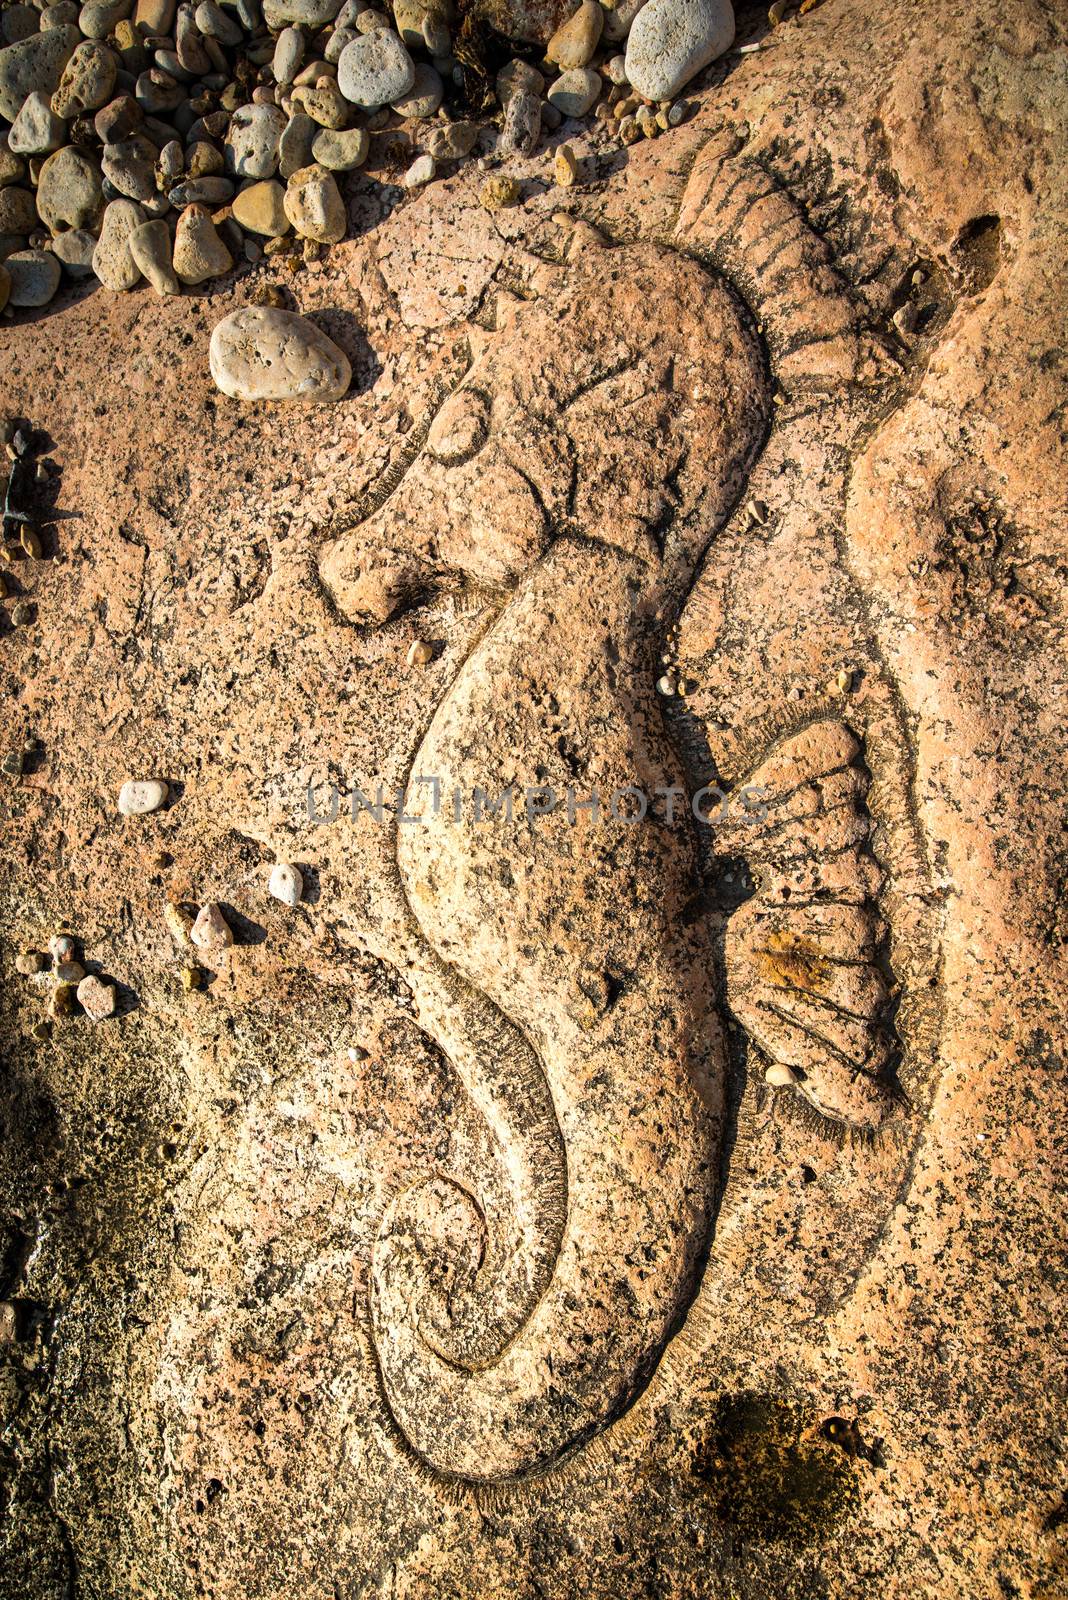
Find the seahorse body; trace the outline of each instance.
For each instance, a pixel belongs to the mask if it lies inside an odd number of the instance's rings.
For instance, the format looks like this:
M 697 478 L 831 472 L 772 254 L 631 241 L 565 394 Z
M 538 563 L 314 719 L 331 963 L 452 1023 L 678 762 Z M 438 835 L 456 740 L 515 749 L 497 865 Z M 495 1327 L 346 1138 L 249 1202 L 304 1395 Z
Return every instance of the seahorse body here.
M 424 1024 L 441 1039 L 492 1131 L 504 1178 L 488 1199 L 452 1174 L 434 1174 L 393 1200 L 373 1252 L 371 1313 L 384 1388 L 395 1419 L 420 1456 L 444 1473 L 494 1481 L 542 1468 L 607 1423 L 638 1391 L 688 1302 L 716 1198 L 724 1071 L 710 948 L 694 915 L 694 840 L 680 799 L 673 819 L 615 820 L 611 796 L 630 785 L 648 795 L 683 784 L 656 692 L 658 650 L 709 539 L 731 510 L 762 437 L 769 396 L 761 353 L 730 290 L 696 263 L 662 248 L 590 250 L 548 301 L 526 306 L 443 409 L 420 457 L 391 501 L 326 556 L 323 573 L 341 607 L 358 616 L 368 572 L 402 570 L 415 551 L 429 571 L 459 571 L 511 593 L 496 622 L 465 663 L 424 738 L 412 775 L 437 778 L 446 803 L 435 819 L 429 785 L 419 789 L 424 823 L 400 825 L 397 865 L 426 946 L 409 973 Z M 481 787 L 492 798 L 514 787 L 514 815 L 451 823 L 447 796 Z M 528 785 L 553 789 L 559 801 L 552 814 L 527 817 L 522 796 Z M 568 790 L 579 803 L 596 793 L 602 815 L 567 807 Z

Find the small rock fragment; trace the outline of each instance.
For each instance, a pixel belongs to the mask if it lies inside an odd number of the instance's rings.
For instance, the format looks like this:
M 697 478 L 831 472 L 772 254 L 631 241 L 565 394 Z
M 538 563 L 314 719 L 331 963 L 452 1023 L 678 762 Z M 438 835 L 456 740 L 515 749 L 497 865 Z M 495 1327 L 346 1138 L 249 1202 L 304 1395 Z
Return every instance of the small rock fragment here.
M 232 215 L 242 228 L 253 233 L 270 237 L 281 237 L 289 231 L 290 223 L 286 215 L 284 203 L 285 189 L 275 179 L 266 179 L 242 189 L 234 198 L 231 205 Z
M 310 155 L 313 162 L 332 171 L 348 171 L 362 166 L 367 158 L 369 147 L 369 135 L 364 128 L 339 131 L 323 129 L 317 133 L 312 143 Z
M 42 952 L 34 950 L 20 952 L 15 961 L 16 970 L 22 975 L 35 975 L 43 971 L 46 965 L 46 957 Z
M 545 51 L 546 59 L 563 70 L 585 67 L 594 54 L 601 36 L 604 14 L 598 0 L 583 0 L 577 11 L 552 34 Z
M 163 780 L 128 780 L 121 786 L 118 799 L 118 810 L 121 815 L 129 817 L 149 814 L 159 809 L 165 802 L 168 796 L 168 785 Z
M 570 145 L 563 144 L 558 147 L 554 159 L 554 173 L 557 184 L 564 187 L 572 186 L 577 180 L 579 172 L 579 166 L 578 161 Z
M 76 992 L 78 1001 L 86 1015 L 95 1023 L 101 1022 L 114 1015 L 116 1010 L 116 992 L 114 984 L 105 982 L 95 975 L 84 976 L 78 984 Z
M 49 952 L 54 961 L 59 962 L 72 959 L 76 956 L 77 942 L 70 934 L 60 933 L 52 936 L 49 941 Z
M 479 197 L 482 205 L 490 211 L 508 208 L 518 204 L 520 197 L 520 186 L 515 178 L 506 174 L 495 174 L 486 180 L 481 189 Z
M 403 181 L 404 187 L 410 190 L 425 186 L 434 178 L 436 169 L 433 156 L 424 153 L 416 159 L 404 174 Z
M 764 1079 L 767 1084 L 774 1087 L 784 1087 L 797 1082 L 796 1073 L 787 1064 L 773 1062 L 765 1070 Z
M 433 658 L 434 653 L 432 644 L 424 640 L 414 640 L 409 648 L 406 657 L 406 662 L 409 667 L 417 665 L 427 665 Z
M 288 863 L 278 863 L 272 869 L 268 884 L 269 893 L 275 898 L 290 907 L 298 905 L 303 893 L 303 878 L 298 868 Z
M 56 962 L 54 970 L 57 981 L 76 984 L 85 976 L 83 965 L 74 958 Z
M 193 923 L 190 936 L 193 944 L 204 950 L 215 951 L 234 945 L 233 934 L 217 903 L 209 902 L 201 908 Z

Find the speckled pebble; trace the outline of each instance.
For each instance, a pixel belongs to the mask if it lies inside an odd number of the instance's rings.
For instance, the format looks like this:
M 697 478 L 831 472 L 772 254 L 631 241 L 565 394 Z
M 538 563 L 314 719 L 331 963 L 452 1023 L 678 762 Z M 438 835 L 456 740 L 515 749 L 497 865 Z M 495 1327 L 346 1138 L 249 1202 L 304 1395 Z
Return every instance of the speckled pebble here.
M 227 169 L 237 176 L 258 179 L 271 177 L 277 169 L 279 144 L 287 120 L 283 112 L 275 106 L 254 104 L 241 107 L 232 117 L 225 145 Z
M 146 221 L 145 213 L 135 201 L 121 198 L 109 203 L 105 209 L 101 232 L 93 257 L 93 270 L 103 286 L 115 292 L 131 290 L 140 280 L 141 274 L 130 252 L 128 235 Z
M 368 110 L 392 103 L 409 93 L 415 81 L 415 68 L 411 57 L 399 36 L 391 31 L 380 29 L 362 35 L 346 47 L 338 60 L 338 86 L 345 99 Z
M 51 300 L 59 286 L 61 271 L 59 262 L 50 251 L 33 248 L 15 252 L 6 258 L 5 266 L 10 278 L 10 292 L 8 302 L 12 307 L 31 308 L 43 306 Z
M 735 23 L 731 0 L 647 0 L 635 19 L 628 38 L 625 58 L 628 81 L 638 93 L 653 101 L 670 100 L 705 66 L 729 48 L 734 39 Z
M 63 120 L 54 113 L 48 98 L 39 92 L 34 92 L 27 97 L 8 134 L 8 146 L 14 153 L 29 155 L 46 155 L 60 148 L 66 137 L 66 128 Z
M 444 87 L 440 74 L 431 66 L 421 62 L 415 65 L 413 84 L 407 92 L 392 102 L 392 108 L 402 117 L 415 120 L 425 119 L 435 114 L 443 101 Z
M 179 295 L 181 288 L 172 266 L 170 233 L 165 220 L 154 219 L 143 223 L 129 233 L 128 244 L 133 262 L 159 296 Z
M 173 254 L 173 268 L 179 279 L 186 284 L 195 285 L 229 271 L 233 265 L 231 253 L 219 235 L 209 213 L 200 206 L 195 204 L 187 207 L 180 215 L 176 230 Z
M 101 42 L 91 39 L 81 42 L 72 54 L 64 69 L 58 86 L 52 96 L 52 110 L 59 116 L 68 120 L 74 117 L 103 107 L 111 97 L 115 84 L 119 62 L 113 52 Z
M 245 307 L 224 318 L 212 332 L 209 349 L 210 369 L 217 387 L 232 398 L 245 401 L 298 400 L 311 404 L 336 402 L 347 392 L 351 376 L 350 364 L 344 353 L 310 321 L 294 313 L 270 306 Z

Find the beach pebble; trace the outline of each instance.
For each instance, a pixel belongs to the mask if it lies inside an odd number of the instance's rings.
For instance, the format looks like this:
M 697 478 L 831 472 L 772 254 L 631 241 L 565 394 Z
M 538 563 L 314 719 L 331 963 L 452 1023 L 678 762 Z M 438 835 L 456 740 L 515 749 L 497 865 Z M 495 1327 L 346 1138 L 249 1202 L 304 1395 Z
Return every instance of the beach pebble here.
M 335 28 L 326 46 L 325 53 L 325 59 L 327 63 L 335 67 L 345 47 L 359 37 L 357 30 L 350 28 Z
M 216 951 L 234 945 L 233 934 L 217 903 L 209 902 L 200 909 L 193 923 L 190 933 L 191 940 L 198 948 L 210 951 Z
M 43 223 L 54 235 L 68 228 L 93 228 L 99 217 L 103 204 L 100 169 L 89 154 L 68 144 L 46 159 L 40 170 L 37 193 L 37 209 Z
M 427 5 L 424 0 L 392 0 L 392 11 L 396 30 L 408 48 L 424 48 L 423 23 L 427 13 Z
M 76 994 L 75 985 L 59 983 L 53 989 L 49 1000 L 48 1015 L 54 1021 L 62 1020 L 70 1017 L 73 1013 Z
M 561 144 L 557 149 L 554 159 L 554 174 L 557 185 L 568 187 L 576 183 L 579 173 L 579 164 L 572 148 L 566 144 Z
M 601 6 L 596 0 L 583 0 L 577 11 L 554 32 L 545 49 L 545 58 L 562 70 L 585 67 L 592 57 L 600 40 L 604 18 Z
M 272 64 L 272 69 L 277 84 L 291 84 L 300 68 L 304 53 L 304 37 L 299 28 L 290 26 L 284 29 L 277 38 Z
M 144 111 L 130 94 L 121 94 L 110 101 L 96 113 L 94 120 L 94 131 L 103 144 L 121 141 L 139 129 L 144 119 Z
M 297 314 L 271 306 L 245 307 L 224 318 L 212 332 L 209 348 L 210 373 L 219 389 L 232 398 L 245 401 L 298 400 L 311 404 L 336 402 L 346 393 L 351 377 L 350 363 L 344 353 L 311 322 Z
M 54 962 L 61 962 L 74 959 L 77 953 L 77 941 L 69 934 L 61 933 L 52 935 L 49 941 L 49 952 Z
M 392 102 L 392 107 L 401 117 L 416 120 L 433 116 L 442 103 L 444 87 L 440 74 L 431 66 L 421 62 L 415 65 L 413 84 L 407 92 Z
M 34 6 L 18 3 L 6 5 L 0 15 L 4 44 L 16 43 L 29 37 L 38 31 L 39 21 L 39 14 Z
M 80 962 L 72 958 L 56 962 L 54 969 L 54 976 L 60 982 L 77 984 L 85 975 L 84 968 Z
M 47 97 L 39 92 L 34 92 L 27 97 L 8 134 L 8 146 L 14 153 L 29 155 L 46 155 L 58 149 L 66 140 L 66 129 L 63 120 L 54 113 Z
M 30 950 L 19 953 L 15 960 L 16 971 L 20 974 L 26 976 L 36 975 L 43 971 L 46 965 L 46 958 L 42 952 L 34 950 Z
M 427 640 L 414 640 L 406 653 L 406 662 L 408 666 L 425 665 L 433 660 L 434 652 L 433 647 Z
M 95 40 L 86 40 L 79 44 L 64 67 L 59 84 L 52 96 L 52 111 L 66 120 L 103 107 L 112 96 L 118 65 L 115 55 L 107 46 Z
M 586 115 L 600 95 L 602 84 L 598 74 L 587 68 L 576 68 L 564 72 L 552 83 L 546 99 L 565 117 L 579 118 Z
M 250 232 L 271 237 L 281 237 L 289 231 L 290 224 L 285 212 L 284 203 L 285 189 L 276 179 L 266 179 L 242 189 L 234 198 L 231 207 L 232 215 L 241 227 Z
M 286 126 L 286 117 L 280 109 L 272 105 L 253 104 L 241 107 L 232 117 L 225 144 L 226 168 L 237 176 L 258 179 L 271 177 L 277 169 L 279 143 Z
M 726 51 L 733 41 L 735 32 L 734 14 L 730 0 L 647 0 L 635 19 L 628 38 L 625 58 L 628 81 L 639 94 L 653 101 L 670 100 L 704 67 Z
M 635 18 L 647 0 L 620 0 L 616 8 L 605 12 L 602 40 L 609 43 L 621 44 L 627 38 Z
M 13 184 L 0 189 L 0 234 L 27 236 L 37 227 L 37 211 L 34 194 L 29 190 Z
M 54 4 L 46 6 L 40 14 L 40 27 L 41 31 L 66 25 L 77 24 L 79 15 L 79 7 L 75 0 L 57 0 Z
M 89 0 L 82 5 L 78 18 L 79 30 L 87 40 L 105 40 L 117 24 L 128 16 L 131 9 L 131 0 Z
M 81 978 L 77 986 L 77 999 L 86 1015 L 95 1023 L 101 1022 L 116 1014 L 116 992 L 114 984 L 108 983 L 93 975 Z
M 303 878 L 298 868 L 288 863 L 278 863 L 273 868 L 269 876 L 268 889 L 271 896 L 288 906 L 293 907 L 299 905 L 303 892 Z
M 393 103 L 407 94 L 415 83 L 415 68 L 412 59 L 400 38 L 392 31 L 380 29 L 363 35 L 346 46 L 338 61 L 338 86 L 343 96 L 353 104 L 370 109 Z
M 168 200 L 178 210 L 194 204 L 216 207 L 226 204 L 233 196 L 234 184 L 230 179 L 220 174 L 210 174 L 204 177 L 192 178 L 176 184 L 168 192 Z
M 27 170 L 27 164 L 18 154 L 11 152 L 8 134 L 0 131 L 0 187 L 20 181 L 25 177 Z
M 196 7 L 195 18 L 196 27 L 202 35 L 213 38 L 226 48 L 233 48 L 241 44 L 244 36 L 243 30 L 238 22 L 213 0 L 204 0 Z
M 295 172 L 312 164 L 314 143 L 322 131 L 312 118 L 302 111 L 296 111 L 290 118 L 279 140 L 278 151 L 278 169 L 281 177 L 288 180 Z
M 176 0 L 136 0 L 134 15 L 134 22 L 147 36 L 164 36 L 168 34 L 175 16 Z
M 14 252 L 6 258 L 4 264 L 10 280 L 9 304 L 14 307 L 31 308 L 43 306 L 52 299 L 59 285 L 61 274 L 60 263 L 51 252 L 34 248 Z
M 497 72 L 495 82 L 498 98 L 503 107 L 507 104 L 512 95 L 522 92 L 540 96 L 544 93 L 546 82 L 541 73 L 528 63 L 518 58 L 514 58 Z
M 180 294 L 180 285 L 172 267 L 170 233 L 165 220 L 155 219 L 143 223 L 130 232 L 128 245 L 134 263 L 157 294 L 161 296 Z
M 153 200 L 157 193 L 155 172 L 156 148 L 144 134 L 136 133 L 129 137 L 104 145 L 101 162 L 103 176 L 122 197 L 137 201 Z
M 185 168 L 189 178 L 195 180 L 203 177 L 221 175 L 224 167 L 223 153 L 208 141 L 197 141 L 190 144 L 185 153 Z
M 351 107 L 342 95 L 336 83 L 328 79 L 312 87 L 296 88 L 292 97 L 295 104 L 300 106 L 318 125 L 333 130 L 339 130 L 345 127 L 351 114 Z
M 93 271 L 103 286 L 115 292 L 131 290 L 140 281 L 141 273 L 130 254 L 129 234 L 147 220 L 138 203 L 128 199 L 118 199 L 106 205 L 100 236 L 93 257 Z
M 524 91 L 512 93 L 505 106 L 501 131 L 498 138 L 497 149 L 501 155 L 530 155 L 536 147 L 542 130 L 542 102 L 537 95 Z
M 163 780 L 127 780 L 121 787 L 118 798 L 118 810 L 121 815 L 129 817 L 149 814 L 159 809 L 166 801 L 168 794 L 168 785 Z
M 77 26 L 66 25 L 40 32 L 0 50 L 0 117 L 9 122 L 14 121 L 27 95 L 36 91 L 49 98 L 58 86 L 63 70 L 81 40 Z
M 436 168 L 433 156 L 426 153 L 416 158 L 404 175 L 403 182 L 405 188 L 411 190 L 422 187 L 431 182 L 435 175 Z
M 341 131 L 323 129 L 317 133 L 311 147 L 311 154 L 315 163 L 332 171 L 348 171 L 362 166 L 367 158 L 369 147 L 369 135 L 365 129 L 352 129 Z
M 478 125 L 472 121 L 463 120 L 432 128 L 426 139 L 426 148 L 438 160 L 462 159 L 469 155 L 477 142 L 479 131 Z
M 797 1077 L 794 1071 L 787 1065 L 783 1063 L 772 1063 L 765 1069 L 764 1078 L 766 1083 L 771 1086 L 778 1087 L 784 1087 L 797 1082 Z
M 218 234 L 210 214 L 199 205 L 193 204 L 184 209 L 178 219 L 173 252 L 173 269 L 184 284 L 195 285 L 230 271 L 233 265 L 233 259 L 229 250 Z
M 314 164 L 293 174 L 289 181 L 284 198 L 285 213 L 298 234 L 305 238 L 322 243 L 336 243 L 344 237 L 347 221 L 345 206 L 332 173 L 324 167 Z
M 334 19 L 341 7 L 341 0 L 263 0 L 263 19 L 271 30 L 278 30 L 290 23 L 316 30 Z
M 625 55 L 617 54 L 602 64 L 601 70 L 611 83 L 616 86 L 624 86 L 627 82 L 625 64 Z
M 497 174 L 487 179 L 480 190 L 479 199 L 485 209 L 492 211 L 513 207 L 520 202 L 520 186 L 516 179 L 506 174 Z

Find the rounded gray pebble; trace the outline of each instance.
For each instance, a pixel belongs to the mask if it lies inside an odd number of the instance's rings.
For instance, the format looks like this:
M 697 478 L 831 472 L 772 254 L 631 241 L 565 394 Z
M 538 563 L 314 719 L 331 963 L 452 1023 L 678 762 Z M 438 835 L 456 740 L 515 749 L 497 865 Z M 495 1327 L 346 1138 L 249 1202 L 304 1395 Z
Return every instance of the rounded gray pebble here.
M 355 40 L 343 50 L 338 62 L 338 86 L 343 96 L 352 103 L 368 110 L 393 103 L 407 94 L 415 83 L 415 68 L 411 57 L 398 35 L 387 29 L 378 29 Z
M 14 307 L 35 308 L 47 304 L 53 297 L 59 285 L 61 274 L 60 264 L 52 252 L 39 249 L 25 249 L 9 255 L 4 263 L 10 278 L 9 304 Z

